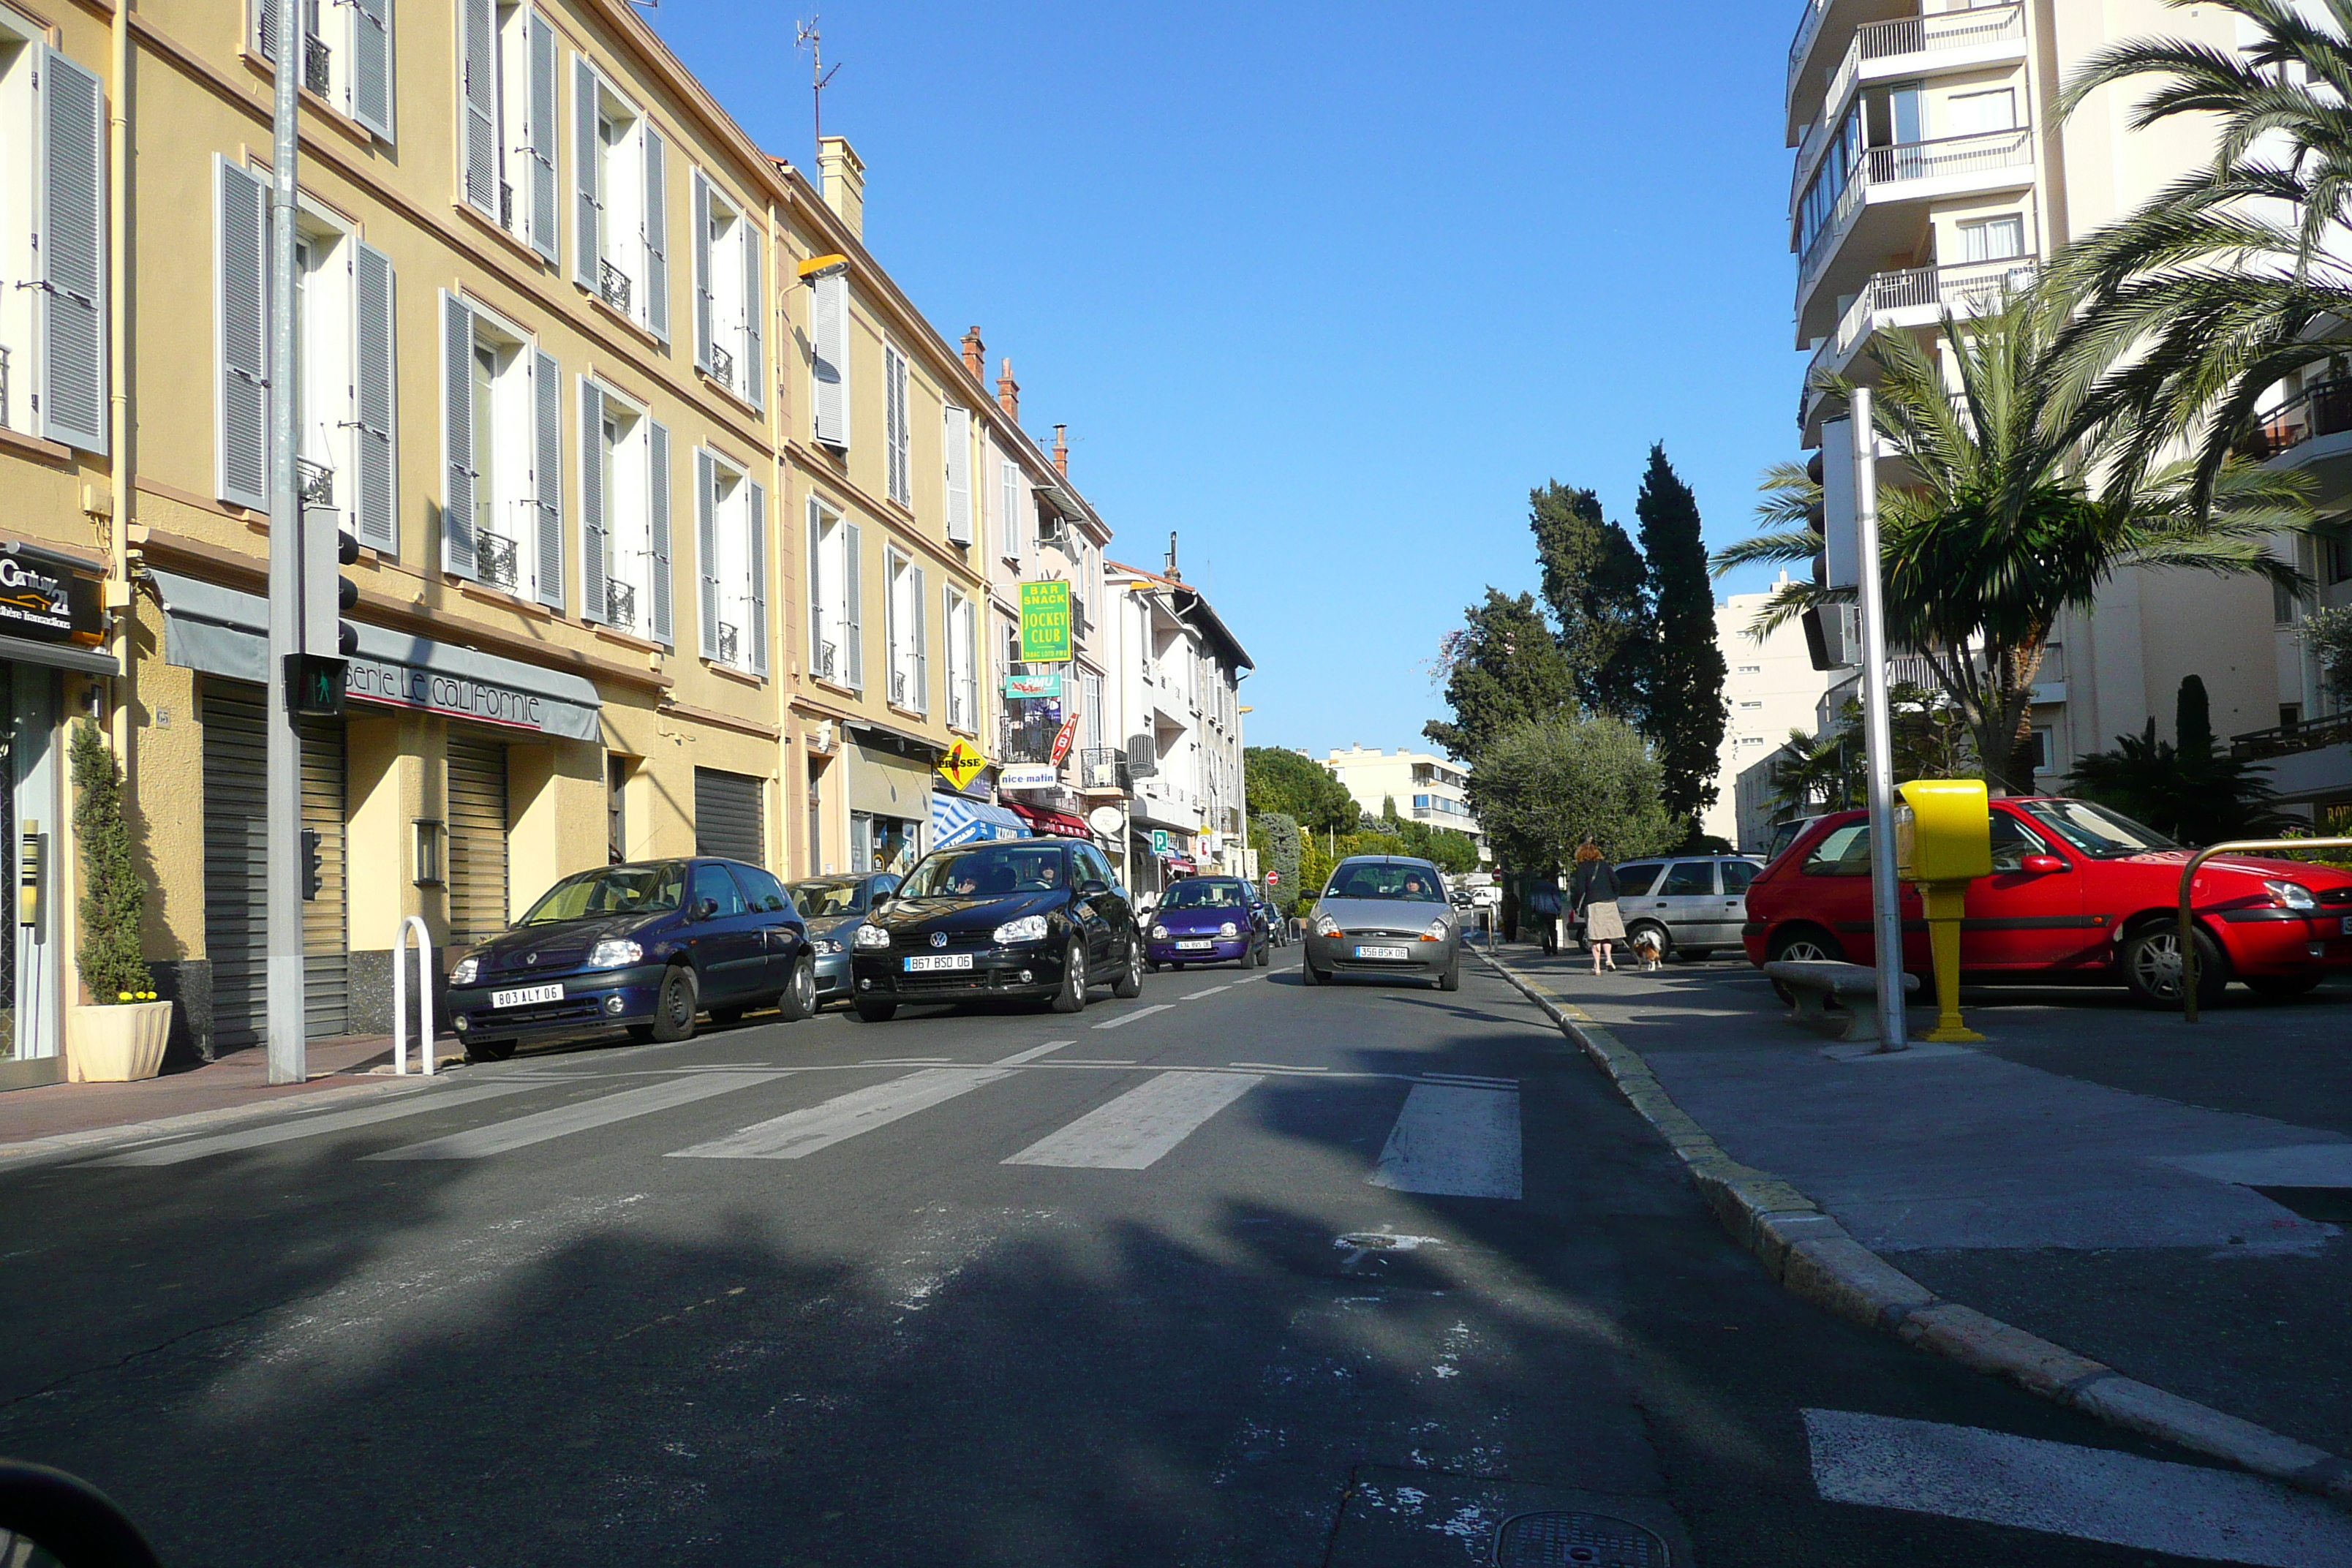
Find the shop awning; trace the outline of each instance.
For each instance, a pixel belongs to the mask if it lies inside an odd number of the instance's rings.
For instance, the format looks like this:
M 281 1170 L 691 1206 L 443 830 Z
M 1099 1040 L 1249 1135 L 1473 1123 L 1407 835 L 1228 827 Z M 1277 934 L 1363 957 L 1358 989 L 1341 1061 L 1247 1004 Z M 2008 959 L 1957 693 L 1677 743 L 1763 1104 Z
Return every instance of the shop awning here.
M 966 843 L 1031 837 L 1027 824 L 1005 807 L 936 791 L 931 795 L 932 848 L 953 847 Z
M 1171 874 L 1183 876 L 1198 875 L 1197 864 L 1190 856 L 1170 855 L 1162 859 L 1163 868 Z
M 1030 806 L 1015 802 L 1010 804 L 1012 811 L 1041 834 L 1090 841 L 1096 837 L 1084 820 L 1067 813 Z

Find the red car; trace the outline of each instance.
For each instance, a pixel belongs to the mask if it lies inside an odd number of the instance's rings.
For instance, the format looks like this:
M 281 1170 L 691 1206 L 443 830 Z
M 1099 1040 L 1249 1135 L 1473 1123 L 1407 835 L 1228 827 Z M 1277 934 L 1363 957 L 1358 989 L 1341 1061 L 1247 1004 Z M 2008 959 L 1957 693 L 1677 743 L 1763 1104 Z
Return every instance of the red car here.
M 2180 1005 L 2178 903 L 2180 873 L 2190 853 L 2136 822 L 2088 801 L 2028 796 L 1992 802 L 1993 875 L 1969 887 L 1962 936 L 1962 970 L 1972 979 L 2067 978 L 2126 984 L 2143 1003 L 2169 1008 Z M 2325 866 L 2234 855 L 2206 863 L 2194 888 L 2200 1001 L 2211 999 L 2233 978 L 2264 996 L 2287 997 L 2311 990 L 2331 973 L 2352 967 L 2352 873 Z M 1743 941 L 1750 961 L 1820 958 L 1874 963 L 1867 814 L 1852 810 L 1820 818 L 1767 868 L 1748 888 Z M 1927 976 L 1933 969 L 1916 890 L 1904 887 L 1906 969 Z

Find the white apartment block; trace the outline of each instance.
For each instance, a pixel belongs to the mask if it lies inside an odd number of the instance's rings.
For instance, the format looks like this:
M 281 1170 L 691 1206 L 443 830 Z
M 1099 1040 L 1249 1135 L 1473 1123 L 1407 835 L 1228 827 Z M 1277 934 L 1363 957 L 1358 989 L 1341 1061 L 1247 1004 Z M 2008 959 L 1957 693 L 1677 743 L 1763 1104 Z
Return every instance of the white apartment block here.
M 1392 802 L 1400 817 L 1470 836 L 1476 840 L 1483 859 L 1488 847 L 1467 800 L 1467 772 L 1444 757 L 1402 748 L 1392 753 L 1351 743 L 1348 750 L 1332 750 L 1321 763 L 1349 792 L 1365 815 L 1378 818 Z
M 1701 830 L 1750 854 L 1769 847 L 1777 814 L 1771 780 L 1774 763 L 1793 730 L 1818 731 L 1820 706 L 1832 683 L 1831 674 L 1814 668 L 1801 626 L 1793 621 L 1779 627 L 1759 642 L 1748 632 L 1770 598 L 1788 580 L 1785 573 L 1770 592 L 1731 595 L 1717 606 L 1717 640 L 1728 667 L 1723 693 L 1727 722 L 1719 752 L 1718 799 L 1702 816 Z
M 1968 6 L 1929 0 L 1811 0 L 1801 6 L 1787 68 L 1787 142 L 1796 152 L 1790 198 L 1790 244 L 1796 258 L 1795 343 L 1811 353 L 1798 413 L 1802 446 L 1820 448 L 1830 468 L 1850 458 L 1852 432 L 1812 384 L 1819 372 L 1873 379 L 1867 347 L 1874 331 L 1909 331 L 1933 341 L 1946 313 L 1966 318 L 2073 239 L 2119 219 L 2209 152 L 2208 133 L 2187 121 L 2132 132 L 2126 119 L 2146 86 L 2104 89 L 2062 124 L 2055 110 L 2063 81 L 2096 51 L 2135 37 L 2189 37 L 2226 50 L 2240 46 L 2236 22 L 2215 8 L 2175 8 L 2158 0 L 2019 0 Z M 2269 755 L 2286 797 L 2314 804 L 2352 797 L 2352 724 L 2330 749 L 2311 746 L 2310 721 L 2330 714 L 2291 626 L 2297 610 L 2262 584 L 2175 572 L 2126 571 L 2106 587 L 2092 612 L 2069 614 L 2052 637 L 2032 711 L 2049 787 L 2082 752 L 2106 748 L 2155 716 L 2160 733 L 2169 732 L 2179 680 L 2196 673 L 2208 686 L 2216 730 Z M 2323 388 L 2283 387 L 2268 435 L 2278 462 L 2320 471 L 2339 511 L 2352 500 L 2352 381 Z M 2332 602 L 2352 595 L 2352 563 L 2342 543 L 2298 546 Z

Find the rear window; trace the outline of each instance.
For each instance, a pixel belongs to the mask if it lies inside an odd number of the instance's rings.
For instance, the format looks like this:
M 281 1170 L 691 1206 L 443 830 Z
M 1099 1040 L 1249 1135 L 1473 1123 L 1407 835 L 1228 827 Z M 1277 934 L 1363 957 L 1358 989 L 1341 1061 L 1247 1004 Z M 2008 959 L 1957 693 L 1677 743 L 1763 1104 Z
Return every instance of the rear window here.
M 1870 871 L 1870 843 L 1867 821 L 1846 825 L 1830 832 L 1810 850 L 1801 869 L 1808 876 L 1867 876 Z
M 1708 861 L 1687 861 L 1673 864 L 1659 891 L 1661 897 L 1712 895 L 1715 885 L 1713 863 Z
M 1742 894 L 1752 884 L 1759 873 L 1759 868 L 1751 862 L 1741 860 L 1727 860 L 1719 863 L 1723 892 L 1727 895 Z
M 1617 873 L 1621 895 L 1641 896 L 1649 892 L 1663 868 L 1663 862 L 1637 862 L 1618 867 Z

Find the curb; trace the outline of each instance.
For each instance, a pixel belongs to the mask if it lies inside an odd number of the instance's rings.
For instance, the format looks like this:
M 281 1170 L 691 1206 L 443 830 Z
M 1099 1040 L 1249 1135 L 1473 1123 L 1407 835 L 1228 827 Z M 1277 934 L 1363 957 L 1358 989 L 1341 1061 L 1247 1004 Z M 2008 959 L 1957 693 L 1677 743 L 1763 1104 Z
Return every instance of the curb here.
M 1667 1140 L 1724 1228 L 1789 1290 L 1848 1321 L 1891 1335 L 2126 1430 L 2164 1440 L 2339 1502 L 2352 1504 L 2352 1464 L 2333 1454 L 2135 1380 L 2105 1365 L 1937 1294 L 1858 1242 L 1797 1187 L 1734 1159 L 1665 1093 L 1643 1058 L 1598 1024 L 1572 1019 L 1552 997 L 1490 953 L 1475 955 L 1537 1005 L 1611 1079 L 1627 1102 Z
M 278 1117 L 315 1113 L 409 1089 L 422 1089 L 439 1080 L 415 1075 L 378 1079 L 370 1075 L 355 1075 L 348 1086 L 325 1087 L 304 1095 L 282 1095 L 265 1101 L 226 1106 L 165 1118 L 47 1135 L 0 1144 L 0 1176 L 70 1162 L 96 1152 L 124 1143 L 146 1142 Z

